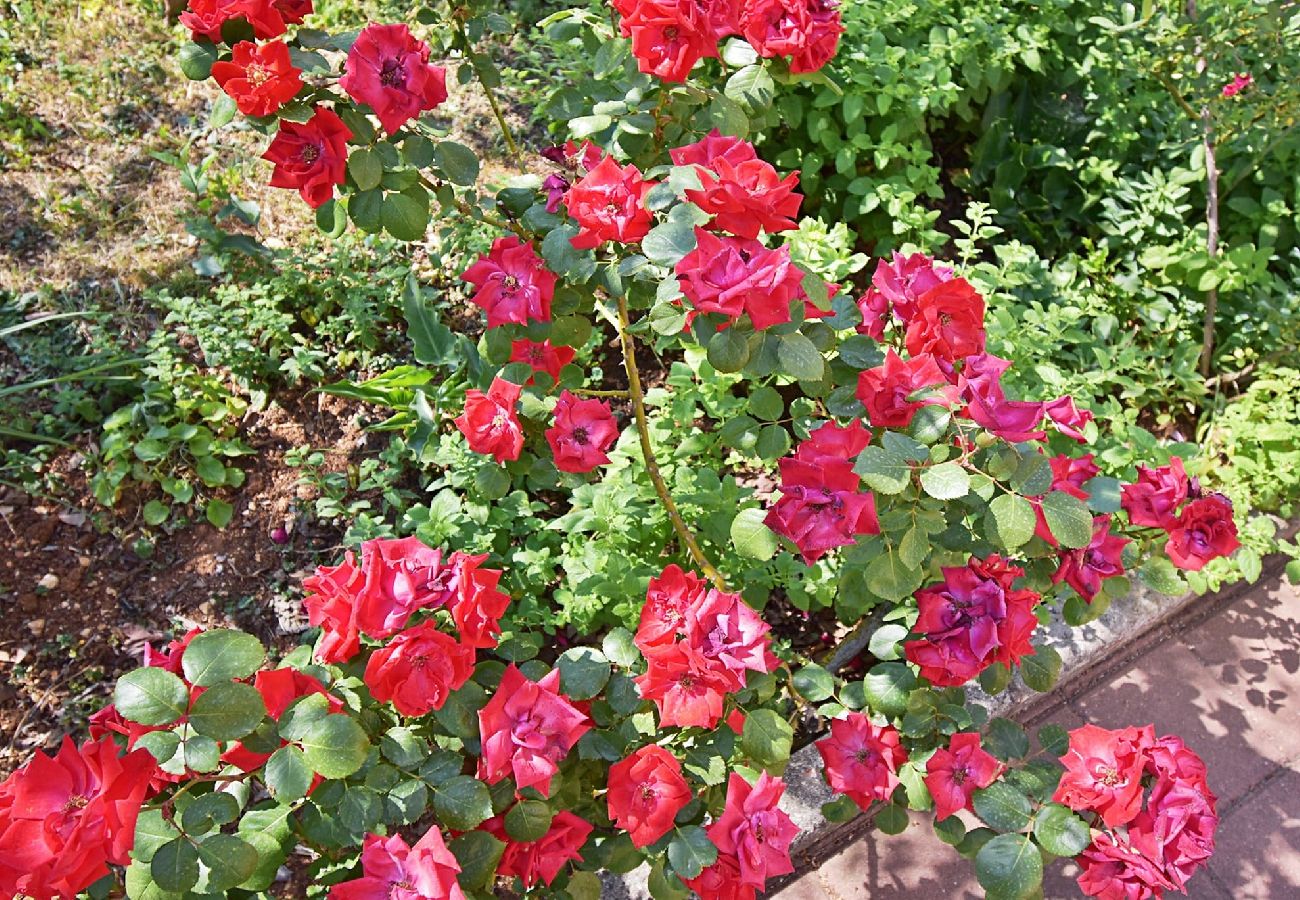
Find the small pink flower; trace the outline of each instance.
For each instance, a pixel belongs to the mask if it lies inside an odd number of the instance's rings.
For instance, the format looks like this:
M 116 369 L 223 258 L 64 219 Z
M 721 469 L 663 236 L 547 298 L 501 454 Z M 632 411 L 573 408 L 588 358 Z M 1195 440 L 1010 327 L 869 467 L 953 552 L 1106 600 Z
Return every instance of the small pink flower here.
M 566 390 L 561 393 L 554 411 L 554 425 L 544 433 L 552 450 L 556 467 L 562 471 L 583 473 L 610 462 L 606 452 L 613 444 L 619 432 L 608 403 L 597 399 L 583 400 Z
M 1232 98 L 1248 87 L 1253 84 L 1253 77 L 1249 72 L 1237 74 L 1232 81 L 1224 85 L 1221 93 L 1223 98 Z

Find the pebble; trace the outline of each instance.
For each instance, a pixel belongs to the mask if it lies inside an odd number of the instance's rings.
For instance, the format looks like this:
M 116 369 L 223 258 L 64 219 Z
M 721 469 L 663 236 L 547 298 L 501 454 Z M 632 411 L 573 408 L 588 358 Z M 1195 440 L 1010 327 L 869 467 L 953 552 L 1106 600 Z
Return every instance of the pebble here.
M 28 621 L 28 627 L 33 635 L 38 637 L 42 635 L 45 629 L 46 620 L 43 618 L 39 618 Z
M 54 573 L 46 573 L 37 583 L 38 587 L 42 588 L 48 591 L 52 591 L 58 588 L 60 580 Z

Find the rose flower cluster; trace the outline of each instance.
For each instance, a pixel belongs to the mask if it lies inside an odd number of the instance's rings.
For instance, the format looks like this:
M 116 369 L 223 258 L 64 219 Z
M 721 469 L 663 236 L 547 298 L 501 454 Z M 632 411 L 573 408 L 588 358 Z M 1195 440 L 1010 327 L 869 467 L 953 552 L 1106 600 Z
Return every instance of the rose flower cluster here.
M 1204 762 L 1176 736 L 1155 737 L 1152 726 L 1109 730 L 1086 724 L 1070 733 L 1068 752 L 1060 759 L 1067 769 L 1052 799 L 1078 812 L 1091 815 L 1095 830 L 1092 842 L 1077 859 L 1082 869 L 1077 883 L 1088 896 L 1137 900 L 1163 897 L 1165 890 L 1186 893 L 1187 880 L 1212 856 L 1218 820 L 1215 795 L 1208 786 Z
M 1187 476 L 1180 458 L 1174 456 L 1167 465 L 1155 468 L 1139 464 L 1137 481 L 1122 488 L 1122 505 L 1134 525 L 1160 529 L 1169 535 L 1164 550 L 1177 567 L 1198 572 L 1210 560 L 1233 553 L 1240 546 L 1231 501 L 1222 494 L 1203 491 L 1197 481 Z

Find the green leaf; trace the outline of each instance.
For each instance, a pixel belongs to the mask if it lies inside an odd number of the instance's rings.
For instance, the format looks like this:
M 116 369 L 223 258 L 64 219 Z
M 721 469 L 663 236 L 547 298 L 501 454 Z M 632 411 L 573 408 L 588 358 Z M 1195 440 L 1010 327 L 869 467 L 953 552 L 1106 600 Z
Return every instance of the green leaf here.
M 901 493 L 911 482 L 911 466 L 907 458 L 898 453 L 877 445 L 872 445 L 865 448 L 856 461 L 853 471 L 862 477 L 867 486 L 878 492 L 891 495 Z
M 695 825 L 674 830 L 673 837 L 668 847 L 668 860 L 674 872 L 684 879 L 691 879 L 699 876 L 703 869 L 716 862 L 718 850 L 703 829 Z
M 296 800 L 306 795 L 314 775 L 306 762 L 302 751 L 292 745 L 286 745 L 273 753 L 265 765 L 264 778 L 267 786 L 276 799 L 284 802 Z
M 986 525 L 990 537 L 1004 549 L 1011 550 L 1018 548 L 1033 537 L 1036 527 L 1036 517 L 1033 507 L 1028 500 L 1016 494 L 1003 494 L 993 499 L 989 507 L 989 516 Z
M 920 483 L 925 492 L 936 499 L 945 500 L 954 500 L 966 496 L 970 489 L 970 475 L 958 462 L 948 462 L 923 469 L 920 476 Z
M 186 838 L 179 838 L 160 847 L 154 852 L 149 868 L 150 875 L 159 888 L 165 891 L 178 894 L 189 891 L 197 882 L 199 875 L 199 856 L 196 847 Z
M 468 147 L 453 141 L 441 141 L 434 147 L 434 158 L 439 168 L 451 183 L 468 187 L 476 183 L 480 171 L 480 163 L 476 154 Z
M 253 686 L 238 682 L 225 682 L 213 686 L 197 697 L 191 708 L 188 721 L 197 732 L 219 741 L 238 740 L 256 729 L 266 714 L 266 708 L 260 693 Z
M 484 889 L 493 880 L 497 867 L 505 848 L 506 844 L 485 831 L 470 831 L 455 838 L 449 843 L 449 847 L 462 869 L 457 879 L 463 889 L 474 891 Z
M 762 386 L 751 391 L 748 398 L 748 406 L 750 413 L 760 420 L 773 422 L 781 418 L 785 408 L 784 401 L 779 392 L 769 386 Z
M 1085 503 L 1072 495 L 1059 491 L 1053 491 L 1045 496 L 1042 501 L 1042 509 L 1051 534 L 1066 548 L 1083 548 L 1088 546 L 1092 539 L 1093 519 L 1092 514 Z
M 1068 750 L 1069 736 L 1068 731 L 1062 726 L 1055 724 L 1048 724 L 1039 729 L 1037 736 L 1038 743 L 1049 756 L 1059 757 L 1064 756 Z
M 458 775 L 434 786 L 434 809 L 440 821 L 449 828 L 456 831 L 466 831 L 474 828 L 492 816 L 491 795 L 486 785 L 472 776 Z
M 707 360 L 718 372 L 731 373 L 740 371 L 750 359 L 750 349 L 748 341 L 737 328 L 733 327 L 716 333 L 709 340 L 707 347 Z
M 181 817 L 182 829 L 191 836 L 201 834 L 220 826 L 234 821 L 238 818 L 240 810 L 238 801 L 231 794 L 220 791 L 214 791 L 199 796 L 186 806 Z
M 1029 823 L 1031 815 L 1030 801 L 1022 793 L 1004 781 L 995 781 L 986 788 L 975 790 L 973 797 L 973 803 L 976 814 L 995 830 L 1006 832 L 1022 831 Z
M 937 836 L 944 842 L 954 847 L 960 844 L 966 835 L 965 825 L 959 817 L 952 815 L 941 821 L 934 821 L 934 829 Z
M 573 647 L 558 658 L 562 688 L 569 697 L 576 700 L 586 700 L 597 696 L 607 683 L 611 673 L 611 665 L 601 652 L 589 647 Z
M 566 891 L 573 900 L 601 900 L 602 884 L 599 877 L 595 872 L 585 871 L 574 871 L 570 874 Z
M 393 237 L 402 241 L 415 241 L 424 237 L 430 220 L 427 193 L 422 202 L 410 193 L 403 192 L 385 194 L 381 214 L 381 222 L 384 229 Z
M 749 713 L 746 718 L 741 739 L 741 748 L 745 754 L 765 767 L 780 769 L 788 762 L 792 744 L 793 734 L 791 726 L 786 720 L 773 710 L 760 708 Z
M 1021 672 L 1024 682 L 1032 689 L 1039 692 L 1046 692 L 1051 690 L 1060 674 L 1062 663 L 1059 653 L 1048 644 L 1035 644 L 1035 653 L 1023 658 L 1021 662 Z
M 821 353 L 807 336 L 799 332 L 793 332 L 780 337 L 778 347 L 778 358 L 782 372 L 800 380 L 818 381 L 823 378 L 825 371 L 825 362 Z
M 208 687 L 224 682 L 249 677 L 261 666 L 265 658 L 265 650 L 258 639 L 244 632 L 232 629 L 214 629 L 197 634 L 188 645 L 182 657 L 182 669 L 187 680 L 194 685 Z
M 998 758 L 1004 761 L 1025 757 L 1028 753 L 1030 746 L 1028 736 L 1022 726 L 1008 719 L 999 717 L 989 721 L 983 741 L 984 745 Z
M 208 501 L 205 510 L 205 517 L 209 523 L 218 529 L 224 529 L 230 522 L 233 516 L 233 506 L 226 502 L 215 498 Z
M 429 755 L 429 747 L 427 741 L 419 737 L 409 728 L 398 726 L 388 730 L 380 739 L 381 754 L 395 765 L 403 769 L 411 769 L 423 762 Z
M 724 88 L 725 96 L 734 101 L 755 108 L 764 107 L 771 103 L 775 90 L 773 79 L 762 65 L 758 63 L 742 67 L 729 78 Z
M 819 665 L 810 663 L 796 671 L 793 676 L 794 687 L 806 700 L 816 703 L 827 699 L 834 694 L 835 686 L 834 676 L 827 670 Z
M 695 249 L 697 241 L 693 226 L 685 222 L 667 222 L 650 230 L 642 240 L 641 249 L 645 256 L 653 262 L 664 266 L 675 266 L 682 258 Z
M 142 511 L 143 516 L 147 524 L 151 526 L 156 526 L 167 520 L 170 514 L 170 508 L 165 504 L 155 499 L 147 502 Z
M 157 849 L 179 837 L 180 832 L 172 823 L 164 818 L 160 809 L 145 808 L 141 810 L 136 822 L 134 844 L 131 853 L 133 859 L 146 863 L 151 861 Z
M 193 81 L 204 81 L 210 76 L 212 65 L 217 61 L 219 54 L 218 48 L 214 44 L 207 42 L 191 42 L 182 46 L 179 52 L 179 66 L 185 77 Z
M 890 550 L 879 555 L 868 564 L 864 573 L 868 589 L 885 600 L 900 601 L 910 596 L 920 587 L 925 575 L 920 569 L 911 569 L 905 565 L 896 551 Z
M 378 154 L 367 148 L 359 148 L 351 152 L 347 159 L 347 169 L 358 189 L 362 191 L 371 190 L 379 187 L 384 173 L 384 166 Z
M 908 826 L 908 817 L 906 809 L 899 805 L 891 802 L 877 811 L 874 822 L 875 826 L 883 833 L 889 835 L 901 834 Z
M 1098 513 L 1111 513 L 1118 512 L 1122 505 L 1122 494 L 1120 481 L 1116 478 L 1105 476 L 1099 476 L 1091 479 L 1083 486 L 1089 495 L 1088 504 L 1092 510 Z
M 534 800 L 521 800 L 512 807 L 505 817 L 504 824 L 506 832 L 516 841 L 531 842 L 539 840 L 546 835 L 550 828 L 553 816 L 551 809 L 545 802 Z
M 622 626 L 616 626 L 607 633 L 602 643 L 602 649 L 606 657 L 616 664 L 626 668 L 633 666 L 641 659 L 640 650 L 636 647 L 632 633 Z
M 778 547 L 777 537 L 765 523 L 766 511 L 756 507 L 742 510 L 733 519 L 730 529 L 731 541 L 737 553 L 744 557 L 764 561 L 772 558 Z
M 1034 835 L 1040 845 L 1046 850 L 1056 856 L 1073 857 L 1082 852 L 1091 842 L 1091 836 L 1088 824 L 1068 808 L 1060 804 L 1050 803 L 1039 810 L 1035 818 L 1034 827 Z
M 168 725 L 186 714 L 189 693 L 184 683 L 175 675 L 159 667 L 147 667 L 128 672 L 118 680 L 114 693 L 114 705 L 123 716 L 130 721 L 149 726 Z
M 334 779 L 346 777 L 359 769 L 365 761 L 370 746 L 365 733 L 359 724 L 346 714 L 330 714 L 312 724 L 301 743 L 305 760 L 312 770 L 325 778 Z
M 347 211 L 354 224 L 363 231 L 369 233 L 376 233 L 382 229 L 382 218 L 384 195 L 383 191 L 376 189 L 352 194 L 347 201 Z
M 991 695 L 997 695 L 1009 685 L 1011 676 L 1010 670 L 1006 664 L 997 662 L 980 672 L 978 679 L 981 688 Z
M 1043 872 L 1042 858 L 1034 844 L 1023 834 L 1002 834 L 993 838 L 983 845 L 976 856 L 975 863 L 977 879 L 989 894 L 1007 900 L 1021 900 L 1032 896 L 1041 887 Z
M 257 851 L 248 843 L 239 837 L 229 834 L 217 833 L 205 838 L 198 846 L 197 850 L 200 861 L 207 867 L 206 893 L 221 893 L 239 885 L 251 877 L 257 870 L 259 858 Z
M 869 652 L 879 660 L 895 660 L 901 655 L 899 644 L 908 636 L 909 630 L 906 626 L 895 623 L 881 624 L 871 635 L 868 646 Z
M 887 662 L 875 665 L 863 679 L 863 690 L 867 704 L 874 711 L 891 718 L 903 715 L 907 707 L 908 696 L 917 686 L 916 676 L 906 664 L 899 662 Z

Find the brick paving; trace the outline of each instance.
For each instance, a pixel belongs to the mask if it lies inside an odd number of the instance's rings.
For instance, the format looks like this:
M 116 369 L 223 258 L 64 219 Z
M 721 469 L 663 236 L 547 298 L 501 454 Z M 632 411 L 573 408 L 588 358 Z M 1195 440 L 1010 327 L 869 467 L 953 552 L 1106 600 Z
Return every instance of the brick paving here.
M 1104 665 L 1082 685 L 1068 687 L 1067 698 L 1037 716 L 1032 725 L 1054 722 L 1071 729 L 1088 720 L 1107 728 L 1154 722 L 1157 734 L 1176 733 L 1206 759 L 1221 818 L 1217 851 L 1210 865 L 1191 879 L 1188 896 L 1196 900 L 1300 900 L 1300 591 L 1275 576 L 1212 612 L 1195 604 L 1153 636 L 1133 662 L 1118 670 Z M 870 832 L 776 895 L 781 900 L 888 900 L 950 900 L 982 897 L 971 864 L 934 836 L 925 815 L 914 814 L 907 830 L 896 837 Z M 1073 880 L 1074 864 L 1057 862 L 1051 866 L 1043 889 L 1046 900 L 1082 897 Z

